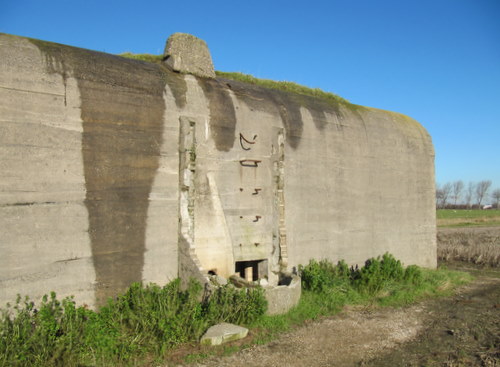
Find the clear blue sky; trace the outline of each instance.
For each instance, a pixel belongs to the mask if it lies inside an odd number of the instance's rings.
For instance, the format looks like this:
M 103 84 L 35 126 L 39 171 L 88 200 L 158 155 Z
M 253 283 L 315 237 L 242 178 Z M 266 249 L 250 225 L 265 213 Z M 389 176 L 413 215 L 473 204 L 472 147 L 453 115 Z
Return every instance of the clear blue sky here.
M 208 43 L 217 70 L 243 72 L 262 78 L 293 81 L 335 93 L 355 103 L 404 113 L 418 120 L 431 133 L 436 151 L 436 180 L 440 183 L 461 179 L 466 181 L 493 180 L 492 188 L 500 188 L 500 0 L 310 0 L 306 1 L 282 0 L 174 0 L 142 1 L 70 0 L 0 0 L 0 32 L 26 36 L 111 53 L 162 53 L 166 38 L 175 31 L 194 34 Z

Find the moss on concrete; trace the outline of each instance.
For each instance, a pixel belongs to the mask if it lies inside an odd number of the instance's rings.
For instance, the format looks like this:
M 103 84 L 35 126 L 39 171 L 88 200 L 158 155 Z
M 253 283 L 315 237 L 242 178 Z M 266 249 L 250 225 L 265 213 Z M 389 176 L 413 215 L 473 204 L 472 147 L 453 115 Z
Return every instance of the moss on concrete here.
M 148 62 L 161 64 L 164 58 L 163 55 L 143 54 L 135 54 L 128 52 L 120 54 L 119 55 L 119 56 L 131 59 L 144 61 Z
M 262 87 L 291 93 L 299 95 L 312 97 L 321 99 L 330 103 L 330 105 L 337 106 L 341 104 L 350 110 L 357 110 L 365 108 L 365 107 L 351 103 L 347 100 L 333 93 L 326 92 L 318 88 L 311 88 L 293 82 L 285 81 L 277 81 L 266 79 L 257 78 L 251 75 L 245 74 L 238 72 L 230 72 L 216 71 L 217 77 L 233 80 Z M 139 54 L 135 54 L 128 52 L 118 55 L 123 57 L 152 63 L 161 64 L 163 60 L 163 55 Z
M 349 101 L 335 94 L 324 91 L 318 88 L 310 88 L 293 82 L 283 81 L 275 81 L 267 79 L 262 79 L 254 77 L 253 76 L 237 72 L 226 72 L 216 71 L 217 76 L 228 79 L 240 81 L 245 83 L 252 84 L 282 91 L 304 95 L 320 98 L 329 101 L 342 104 L 351 105 Z

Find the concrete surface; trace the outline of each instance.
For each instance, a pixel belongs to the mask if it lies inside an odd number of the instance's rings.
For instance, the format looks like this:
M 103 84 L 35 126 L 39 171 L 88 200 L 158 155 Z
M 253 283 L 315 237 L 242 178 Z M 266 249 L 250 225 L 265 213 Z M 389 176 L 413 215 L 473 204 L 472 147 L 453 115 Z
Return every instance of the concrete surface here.
M 268 286 L 264 287 L 266 300 L 268 301 L 268 306 L 266 314 L 271 315 L 284 314 L 299 303 L 301 295 L 301 278 L 296 275 L 291 275 L 288 284 L 273 286 Z
M 0 34 L 0 204 L 0 303 L 13 300 L 17 292 L 37 298 L 52 290 L 62 296 L 74 294 L 77 301 L 95 307 L 137 281 L 163 284 L 178 276 L 187 281 L 190 276 L 206 283 L 208 271 L 227 278 L 245 266 L 248 277 L 269 279 L 270 285 L 277 285 L 279 271 L 290 271 L 313 258 L 361 264 L 370 257 L 389 252 L 406 264 L 436 267 L 436 238 L 434 200 L 434 152 L 430 136 L 417 121 L 396 113 L 277 91 L 220 78 L 212 79 L 177 73 L 164 66 L 16 36 Z

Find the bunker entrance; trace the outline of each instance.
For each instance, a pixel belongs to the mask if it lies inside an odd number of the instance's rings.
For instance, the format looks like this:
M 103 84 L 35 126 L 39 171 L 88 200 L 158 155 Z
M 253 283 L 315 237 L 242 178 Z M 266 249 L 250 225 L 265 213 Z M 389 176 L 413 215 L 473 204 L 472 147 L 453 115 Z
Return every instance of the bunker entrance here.
M 235 272 L 241 277 L 249 281 L 255 281 L 262 278 L 267 277 L 268 260 L 251 260 L 247 261 L 237 261 L 235 264 Z

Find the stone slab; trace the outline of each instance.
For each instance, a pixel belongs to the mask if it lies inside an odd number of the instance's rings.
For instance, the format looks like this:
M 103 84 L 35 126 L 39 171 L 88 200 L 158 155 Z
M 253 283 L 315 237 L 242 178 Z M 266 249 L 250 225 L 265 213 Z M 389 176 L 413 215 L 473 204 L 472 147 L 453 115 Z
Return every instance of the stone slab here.
M 220 323 L 209 328 L 200 340 L 200 344 L 205 345 L 211 345 L 213 346 L 222 344 L 231 341 L 242 339 L 246 337 L 248 333 L 248 329 L 233 324 L 227 323 Z

